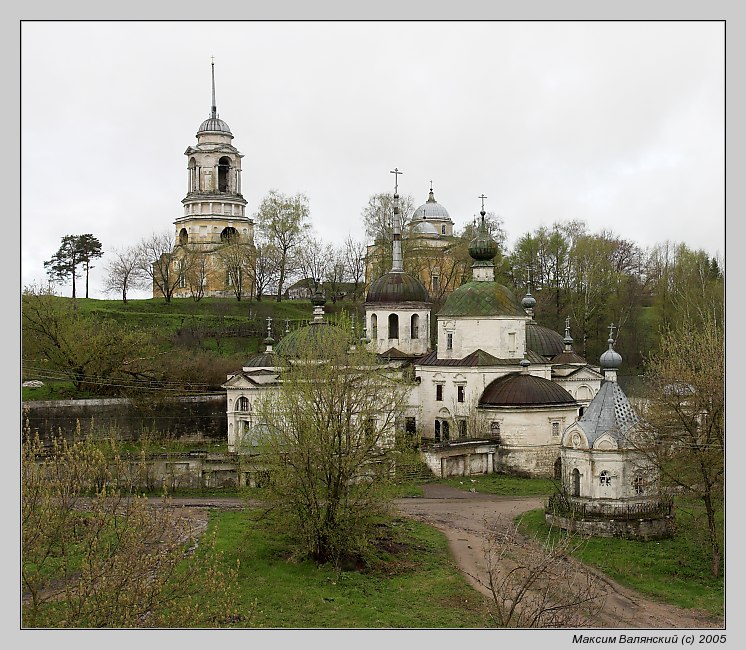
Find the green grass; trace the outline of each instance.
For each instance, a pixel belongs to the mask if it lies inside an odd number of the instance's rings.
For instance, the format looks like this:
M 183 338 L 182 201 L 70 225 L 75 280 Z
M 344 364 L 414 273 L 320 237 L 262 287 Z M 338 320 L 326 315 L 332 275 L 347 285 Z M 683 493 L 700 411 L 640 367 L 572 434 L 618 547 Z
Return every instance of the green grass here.
M 240 561 L 238 581 L 240 612 L 249 612 L 256 601 L 251 620 L 241 624 L 264 628 L 480 628 L 488 625 L 482 597 L 467 584 L 449 556 L 445 537 L 433 528 L 408 520 L 390 520 L 383 531 L 390 537 L 387 550 L 379 550 L 374 566 L 362 571 L 343 571 L 338 574 L 331 566 L 318 566 L 313 562 L 294 559 L 288 552 L 288 540 L 262 521 L 255 521 L 245 512 L 212 512 L 210 526 L 217 531 L 217 548 L 225 554 L 222 561 L 233 568 Z
M 717 616 L 722 616 L 724 612 L 724 577 L 713 578 L 710 573 L 709 551 L 702 543 L 700 520 L 692 518 L 699 513 L 697 505 L 685 504 L 676 509 L 677 533 L 670 539 L 646 542 L 613 538 L 590 537 L 576 556 L 581 560 L 599 569 L 621 584 L 665 602 L 687 608 L 702 609 Z M 523 514 L 519 528 L 525 534 L 544 539 L 551 529 L 545 524 L 543 508 Z
M 538 496 L 549 495 L 555 492 L 555 483 L 550 479 L 518 477 L 495 473 L 468 477 L 455 477 L 433 481 L 454 487 L 458 489 L 469 490 L 473 488 L 478 492 L 507 496 Z

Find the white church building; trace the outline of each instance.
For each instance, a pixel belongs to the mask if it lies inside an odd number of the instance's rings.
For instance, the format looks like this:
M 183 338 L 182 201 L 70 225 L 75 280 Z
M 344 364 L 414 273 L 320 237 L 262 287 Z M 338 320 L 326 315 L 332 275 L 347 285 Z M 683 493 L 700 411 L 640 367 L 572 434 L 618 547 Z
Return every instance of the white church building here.
M 601 372 L 573 351 L 568 322 L 565 337 L 533 321 L 534 298 L 529 293 L 520 303 L 508 288 L 495 281 L 494 261 L 498 247 L 485 228 L 484 196 L 482 200 L 481 222 L 469 248 L 472 264 L 472 279 L 451 293 L 439 311 L 433 315 L 431 298 L 422 283 L 403 268 L 397 168 L 394 199 L 392 268 L 370 284 L 364 307 L 366 333 L 362 342 L 396 373 L 409 367 L 415 376 L 401 426 L 419 442 L 421 455 L 435 475 L 442 476 L 503 472 L 529 476 L 559 476 L 561 433 L 579 418 L 601 387 Z M 226 382 L 229 451 L 251 453 L 251 428 L 262 425 L 253 418 L 256 401 L 272 393 L 281 382 L 282 362 L 299 339 L 339 336 L 340 329 L 324 320 L 323 297 L 315 301 L 314 322 L 284 335 L 276 345 L 268 335 L 266 352 L 255 355 Z M 431 319 L 435 319 L 436 342 L 431 342 Z

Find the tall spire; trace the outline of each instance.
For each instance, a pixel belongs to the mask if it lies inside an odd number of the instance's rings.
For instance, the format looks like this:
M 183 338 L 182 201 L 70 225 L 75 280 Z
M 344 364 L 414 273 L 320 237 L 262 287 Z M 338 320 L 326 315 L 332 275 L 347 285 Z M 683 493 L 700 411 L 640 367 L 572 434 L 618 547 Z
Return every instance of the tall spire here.
M 393 240 L 392 263 L 391 272 L 403 272 L 403 260 L 401 244 L 401 225 L 399 205 L 398 184 L 398 175 L 403 173 L 396 168 L 389 173 L 395 174 L 395 185 L 393 215 Z
M 211 57 L 212 81 L 212 94 L 211 117 L 213 118 L 217 118 L 217 113 L 215 93 L 215 86 L 214 63 L 214 57 Z
M 481 220 L 476 230 L 475 236 L 470 242 L 468 251 L 471 257 L 474 261 L 472 265 L 474 281 L 494 281 L 494 259 L 498 251 L 496 243 L 489 233 L 485 223 L 484 200 L 486 196 L 482 195 L 479 197 L 482 201 Z

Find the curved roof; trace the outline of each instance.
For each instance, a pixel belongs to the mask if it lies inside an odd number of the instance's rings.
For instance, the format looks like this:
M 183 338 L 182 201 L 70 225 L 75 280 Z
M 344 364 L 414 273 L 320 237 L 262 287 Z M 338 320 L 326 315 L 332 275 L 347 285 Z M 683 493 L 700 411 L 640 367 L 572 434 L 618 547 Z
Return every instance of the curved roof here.
M 218 132 L 223 134 L 232 136 L 230 129 L 226 122 L 219 118 L 215 117 L 211 117 L 203 121 L 198 130 L 197 136 L 198 134 L 206 132 Z
M 427 202 L 419 206 L 413 213 L 412 220 L 425 219 L 430 219 L 451 220 L 449 213 L 445 208 L 434 199 L 434 195 L 431 188 Z
M 347 344 L 349 338 L 346 332 L 341 328 L 326 322 L 311 322 L 307 326 L 301 327 L 285 335 L 275 347 L 275 353 L 280 356 L 291 357 L 298 357 L 307 354 L 322 357 L 325 349 L 334 344 Z
M 585 364 L 587 363 L 585 359 L 573 351 L 564 351 L 559 354 L 554 356 L 551 360 L 552 363 L 567 364 Z
M 640 421 L 624 392 L 616 381 L 604 381 L 598 392 L 591 401 L 581 418 L 577 421 L 577 425 L 582 429 L 586 436 L 590 447 L 603 435 L 609 434 L 616 440 L 620 448 L 625 446 L 626 434 Z
M 273 352 L 263 352 L 252 355 L 243 365 L 247 368 L 268 368 L 275 367 L 276 361 Z
M 415 234 L 433 235 L 438 236 L 440 235 L 437 228 L 433 224 L 426 221 L 418 221 L 420 222 L 410 224 L 411 232 Z
M 525 373 L 513 373 L 493 380 L 485 389 L 479 401 L 479 406 L 536 406 L 566 404 L 571 405 L 577 404 L 574 399 L 564 388 L 549 380 Z
M 548 328 L 539 325 L 533 320 L 527 323 L 526 332 L 526 344 L 528 349 L 532 350 L 545 357 L 554 357 L 564 352 L 565 347 L 563 337 L 558 333 Z
M 430 302 L 428 292 L 419 280 L 405 272 L 391 272 L 387 273 L 371 283 L 366 298 L 366 303 Z
M 442 309 L 438 312 L 438 316 L 527 316 L 522 308 L 513 293 L 506 287 L 495 282 L 471 281 L 462 285 L 449 295 Z

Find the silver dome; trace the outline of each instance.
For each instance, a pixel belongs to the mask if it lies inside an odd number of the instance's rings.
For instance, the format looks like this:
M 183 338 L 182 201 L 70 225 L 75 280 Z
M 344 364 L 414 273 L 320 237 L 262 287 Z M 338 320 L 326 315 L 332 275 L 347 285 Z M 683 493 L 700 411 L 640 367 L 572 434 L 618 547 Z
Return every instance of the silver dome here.
M 622 358 L 620 354 L 613 349 L 613 341 L 610 337 L 608 341 L 609 347 L 600 357 L 600 364 L 603 369 L 617 369 L 621 366 Z
M 439 236 L 438 230 L 433 224 L 426 221 L 421 221 L 411 225 L 411 232 L 416 234 L 427 235 L 432 235 Z
M 219 118 L 215 117 L 211 117 L 202 122 L 198 130 L 198 133 L 209 132 L 219 132 L 232 136 L 230 129 L 226 122 Z
M 447 210 L 441 205 L 435 201 L 433 192 L 431 188 L 427 202 L 419 206 L 415 211 L 412 218 L 413 220 L 424 219 L 444 219 L 451 220 L 450 216 Z

